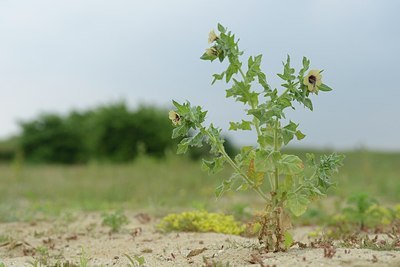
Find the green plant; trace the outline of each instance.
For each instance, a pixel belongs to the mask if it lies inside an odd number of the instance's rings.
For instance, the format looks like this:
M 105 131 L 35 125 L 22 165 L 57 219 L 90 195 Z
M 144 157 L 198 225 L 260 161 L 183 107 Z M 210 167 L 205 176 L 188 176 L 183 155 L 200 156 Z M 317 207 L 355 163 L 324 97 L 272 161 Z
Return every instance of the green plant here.
M 387 225 L 391 223 L 395 218 L 395 212 L 385 207 L 381 206 L 377 200 L 366 193 L 357 193 L 349 197 L 347 201 L 348 206 L 343 209 L 342 213 L 343 213 L 342 220 L 345 222 L 354 223 L 358 224 L 361 230 L 363 230 L 367 227 L 374 227 L 380 225 Z
M 0 267 L 5 267 L 5 264 L 0 262 Z
M 244 71 L 241 59 L 243 53 L 239 48 L 235 35 L 228 31 L 223 25 L 218 24 L 219 36 L 213 30 L 209 36 L 209 43 L 213 45 L 202 55 L 201 59 L 212 61 L 216 60 L 229 62 L 226 70 L 219 74 L 214 74 L 212 83 L 218 80 L 224 80 L 232 86 L 226 90 L 226 96 L 244 104 L 246 115 L 250 118 L 239 122 L 230 122 L 230 130 L 255 130 L 257 138 L 257 146 L 244 146 L 233 160 L 226 152 L 221 134 L 221 129 L 213 125 L 205 126 L 204 123 L 207 111 L 203 111 L 200 106 L 193 106 L 188 102 L 181 104 L 173 100 L 176 110 L 170 111 L 169 117 L 175 127 L 172 133 L 172 138 L 185 137 L 179 142 L 177 150 L 178 154 L 185 153 L 189 147 L 201 147 L 204 142 L 212 146 L 210 151 L 215 157 L 211 160 L 203 160 L 203 168 L 211 173 L 215 173 L 221 170 L 225 164 L 230 164 L 234 171 L 233 175 L 222 183 L 216 190 L 217 198 L 229 190 L 243 190 L 252 189 L 265 201 L 266 206 L 259 237 L 260 242 L 265 244 L 267 250 L 277 251 L 286 249 L 285 244 L 291 238 L 285 225 L 286 212 L 289 211 L 296 216 L 303 214 L 312 200 L 326 195 L 327 191 L 333 184 L 330 179 L 332 175 L 342 164 L 344 156 L 334 154 L 323 156 L 318 160 L 311 154 L 307 154 L 306 168 L 303 162 L 298 156 L 283 153 L 282 148 L 295 138 L 302 140 L 305 136 L 298 128 L 298 124 L 286 119 L 285 110 L 289 108 L 294 109 L 294 102 L 298 102 L 313 111 L 311 95 L 333 90 L 322 82 L 321 71 L 311 70 L 307 73 L 311 62 L 304 56 L 302 69 L 296 75 L 289 56 L 284 64 L 283 73 L 277 75 L 283 80 L 283 92 L 271 88 L 266 79 L 266 74 L 261 71 L 262 55 L 250 56 L 247 62 L 247 70 Z M 254 89 L 258 84 L 260 89 Z
M 205 211 L 194 211 L 192 212 L 184 212 L 180 214 L 170 214 L 163 218 L 159 224 L 158 223 L 158 228 L 163 231 L 177 231 L 200 232 L 214 232 L 221 233 L 238 235 L 244 232 L 245 226 L 234 220 L 233 216 L 229 216 L 221 214 L 215 213 L 209 213 Z
M 48 264 L 49 252 L 47 247 L 43 246 L 39 246 L 35 248 L 35 252 L 36 252 L 38 256 L 38 260 L 40 265 L 47 266 Z
M 140 267 L 145 265 L 145 258 L 142 256 L 136 256 L 136 255 L 132 257 L 131 258 L 128 254 L 124 254 L 124 256 L 128 259 L 130 263 L 129 266 L 136 267 Z
M 103 214 L 103 220 L 102 224 L 111 227 L 111 232 L 118 232 L 121 228 L 121 227 L 129 222 L 127 217 L 120 211 L 115 211 L 117 212 L 107 214 Z
M 89 266 L 89 262 L 90 260 L 88 256 L 83 247 L 81 247 L 81 254 L 79 258 L 79 267 L 87 267 Z

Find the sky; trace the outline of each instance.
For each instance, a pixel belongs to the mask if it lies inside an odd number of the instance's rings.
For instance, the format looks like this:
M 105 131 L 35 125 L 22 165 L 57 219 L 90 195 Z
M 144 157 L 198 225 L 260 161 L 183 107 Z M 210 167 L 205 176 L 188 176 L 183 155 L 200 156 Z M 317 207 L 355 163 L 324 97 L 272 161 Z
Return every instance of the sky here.
M 297 106 L 287 117 L 300 124 L 299 128 L 308 136 L 301 142 L 294 142 L 294 146 L 308 146 L 337 149 L 352 149 L 363 148 L 400 151 L 400 104 L 400 86 L 397 79 L 400 61 L 400 15 L 400 1 L 379 0 L 286 0 L 282 1 L 250 0 L 246 1 L 224 0 L 217 1 L 175 0 L 117 0 L 113 1 L 97 0 L 18 0 L 0 1 L 0 132 L 0 139 L 18 133 L 18 121 L 28 120 L 44 112 L 66 113 L 76 109 L 81 110 L 125 99 L 132 108 L 144 103 L 169 107 L 172 99 L 183 101 L 187 100 L 209 111 L 207 120 L 227 130 L 229 122 L 245 118 L 242 105 L 225 98 L 225 89 L 230 87 L 222 82 L 211 86 L 211 75 L 222 70 L 227 65 L 216 62 L 211 63 L 198 59 L 207 47 L 208 32 L 220 22 L 240 38 L 239 44 L 244 53 L 244 61 L 251 55 L 263 54 L 263 68 L 271 85 L 282 91 L 277 73 L 281 72 L 283 60 L 290 54 L 293 65 L 300 68 L 302 56 L 308 56 L 312 69 L 324 69 L 323 79 L 334 91 L 313 96 L 314 113 Z M 254 134 L 233 132 L 228 134 L 237 144 L 252 144 L 255 140 Z

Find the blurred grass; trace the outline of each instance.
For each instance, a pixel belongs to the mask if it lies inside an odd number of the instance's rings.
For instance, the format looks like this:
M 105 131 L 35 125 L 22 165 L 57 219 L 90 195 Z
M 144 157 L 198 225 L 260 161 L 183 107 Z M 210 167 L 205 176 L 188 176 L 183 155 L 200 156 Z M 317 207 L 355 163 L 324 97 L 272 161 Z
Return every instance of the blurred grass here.
M 48 165 L 21 165 L 16 163 L 9 165 L 0 165 L 0 221 L 28 220 L 42 216 L 59 216 L 76 210 L 93 211 L 116 209 L 143 210 L 155 214 L 163 214 L 167 212 L 193 208 L 205 208 L 212 211 L 219 210 L 229 210 L 234 212 L 245 213 L 246 204 L 256 209 L 262 208 L 262 204 L 253 192 L 229 194 L 216 202 L 214 195 L 214 189 L 220 182 L 222 178 L 229 177 L 229 168 L 215 176 L 210 176 L 200 170 L 200 162 L 194 162 L 178 156 L 169 156 L 164 160 L 159 160 L 143 157 L 130 164 L 117 165 L 107 164 L 92 164 L 76 166 Z M 377 198 L 386 203 L 400 202 L 400 153 L 382 153 L 363 151 L 346 152 L 345 165 L 335 179 L 339 186 L 330 193 L 343 200 L 355 192 L 365 192 Z M 304 150 L 291 151 L 302 157 L 306 154 Z M 318 155 L 321 151 L 313 151 Z

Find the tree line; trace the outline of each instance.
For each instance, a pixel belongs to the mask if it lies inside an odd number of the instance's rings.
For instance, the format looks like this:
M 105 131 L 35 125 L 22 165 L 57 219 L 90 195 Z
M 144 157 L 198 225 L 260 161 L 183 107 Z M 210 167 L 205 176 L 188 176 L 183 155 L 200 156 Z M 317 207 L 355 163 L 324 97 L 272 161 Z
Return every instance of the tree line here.
M 165 156 L 168 151 L 176 149 L 177 140 L 171 139 L 172 126 L 168 116 L 167 110 L 154 106 L 141 106 L 135 109 L 130 109 L 123 101 L 83 111 L 73 111 L 65 115 L 54 113 L 39 114 L 36 118 L 19 123 L 20 129 L 20 135 L 0 143 L 0 161 L 10 161 L 18 157 L 33 163 L 54 163 L 77 164 L 91 161 L 124 162 L 132 161 L 140 154 L 161 158 Z M 207 156 L 207 148 L 197 148 L 191 150 L 190 157 L 194 159 Z M 228 152 L 233 154 L 235 149 L 229 141 L 225 144 Z

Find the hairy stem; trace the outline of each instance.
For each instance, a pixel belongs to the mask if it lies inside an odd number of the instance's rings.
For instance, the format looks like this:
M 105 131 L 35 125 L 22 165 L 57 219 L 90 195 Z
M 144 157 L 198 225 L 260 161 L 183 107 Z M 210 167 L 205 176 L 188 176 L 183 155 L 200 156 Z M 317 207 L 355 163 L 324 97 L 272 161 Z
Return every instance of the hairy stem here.
M 276 152 L 280 151 L 278 149 L 278 125 L 279 121 L 278 118 L 276 118 L 274 128 L 274 151 Z M 275 164 L 274 176 L 275 180 L 275 187 L 274 189 L 275 193 L 278 191 L 279 187 L 279 170 L 276 163 Z
M 242 171 L 230 157 L 226 152 L 222 144 L 216 140 L 214 136 L 209 133 L 204 127 L 201 127 L 202 131 L 206 133 L 213 143 L 218 145 L 219 151 L 224 157 L 227 161 L 234 169 L 235 171 L 241 175 L 241 176 L 251 187 L 254 190 L 266 201 L 270 201 L 268 197 L 264 194 L 260 188 L 255 186 L 254 182 Z

